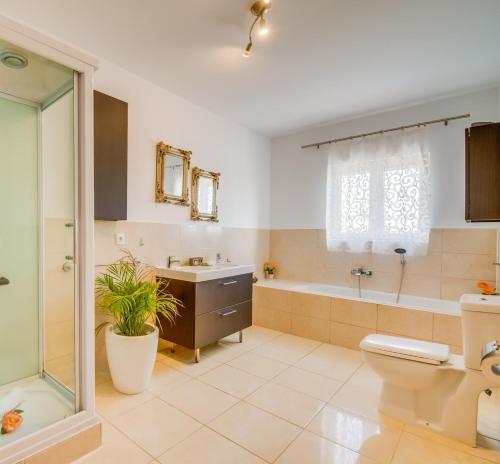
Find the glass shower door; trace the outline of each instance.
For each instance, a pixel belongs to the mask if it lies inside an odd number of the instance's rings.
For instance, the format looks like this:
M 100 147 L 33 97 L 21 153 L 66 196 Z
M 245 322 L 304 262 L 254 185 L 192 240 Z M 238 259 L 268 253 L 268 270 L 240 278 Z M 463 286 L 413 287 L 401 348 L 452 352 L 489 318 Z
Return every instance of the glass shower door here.
M 39 202 L 38 179 L 38 110 L 36 106 L 0 97 L 0 386 L 39 374 L 39 245 L 39 222 L 38 209 Z

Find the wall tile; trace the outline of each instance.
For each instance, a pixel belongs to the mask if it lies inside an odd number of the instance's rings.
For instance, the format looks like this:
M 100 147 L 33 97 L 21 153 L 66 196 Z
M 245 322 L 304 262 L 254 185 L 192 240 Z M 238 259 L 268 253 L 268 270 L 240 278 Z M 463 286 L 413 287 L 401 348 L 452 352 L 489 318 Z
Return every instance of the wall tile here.
M 377 325 L 377 304 L 367 303 L 351 300 L 332 298 L 331 320 L 333 321 L 365 328 L 376 329 Z
M 291 313 L 259 306 L 253 305 L 253 323 L 256 325 L 287 333 L 291 333 Z
M 292 300 L 292 292 L 263 287 L 254 286 L 253 301 L 255 305 L 277 310 L 288 312 L 291 312 Z
M 422 311 L 383 305 L 378 305 L 378 314 L 377 331 L 387 332 L 425 340 L 432 340 L 433 330 L 433 313 Z
M 331 322 L 330 327 L 330 343 L 336 345 L 342 346 L 354 350 L 359 350 L 359 345 L 362 339 L 368 335 L 375 332 L 375 330 L 341 323 L 335 322 Z
M 460 253 L 483 254 L 494 255 L 496 252 L 496 229 L 447 229 L 443 231 L 443 252 L 448 253 Z
M 328 297 L 303 293 L 292 293 L 292 304 L 291 309 L 293 314 L 310 317 L 328 320 L 330 319 L 330 305 L 331 299 Z
M 439 277 L 431 277 L 424 275 L 419 275 L 405 274 L 402 287 L 401 294 L 417 295 L 423 297 L 432 298 L 441 299 L 441 283 Z M 394 291 L 396 292 L 399 285 L 400 276 L 396 276 L 395 279 Z
M 477 280 L 471 280 L 447 277 L 441 277 L 441 298 L 448 300 L 459 300 L 462 294 L 467 293 L 478 293 L 479 291 L 477 287 Z M 495 281 L 487 281 L 491 286 L 495 287 Z
M 71 463 L 83 456 L 98 448 L 101 444 L 101 424 L 97 424 L 54 445 L 49 447 L 30 457 L 22 461 L 23 464 L 48 464 L 52 463 L 65 464 Z
M 494 265 L 492 264 L 495 260 L 495 255 L 462 254 L 452 253 L 443 253 L 442 258 L 442 277 L 452 277 L 464 279 L 468 279 L 487 280 L 494 281 L 496 277 L 496 270 Z
M 462 333 L 461 320 L 460 316 L 456 316 L 434 313 L 433 330 L 433 341 L 440 343 L 451 345 L 460 346 L 462 345 Z
M 325 343 L 329 343 L 330 337 L 329 322 L 326 320 L 313 317 L 308 317 L 292 314 L 291 327 L 291 333 L 295 335 L 319 341 Z
M 441 254 L 431 254 L 433 255 L 421 256 L 411 256 L 407 257 L 407 262 L 405 268 L 405 273 L 417 275 L 439 277 L 441 274 Z M 399 269 L 398 272 L 399 275 Z

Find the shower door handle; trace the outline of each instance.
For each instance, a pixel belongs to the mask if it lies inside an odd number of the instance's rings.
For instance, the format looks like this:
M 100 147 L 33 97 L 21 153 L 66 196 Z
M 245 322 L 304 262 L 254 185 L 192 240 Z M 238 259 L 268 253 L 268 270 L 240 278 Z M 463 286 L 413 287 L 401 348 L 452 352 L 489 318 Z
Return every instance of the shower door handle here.
M 8 285 L 10 283 L 9 279 L 8 279 L 5 277 L 0 277 L 0 286 L 3 285 Z

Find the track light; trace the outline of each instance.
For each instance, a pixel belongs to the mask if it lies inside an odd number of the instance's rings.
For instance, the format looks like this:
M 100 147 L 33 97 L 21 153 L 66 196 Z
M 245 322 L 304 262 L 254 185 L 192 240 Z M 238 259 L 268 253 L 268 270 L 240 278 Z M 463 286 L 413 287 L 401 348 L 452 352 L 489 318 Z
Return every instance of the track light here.
M 255 16 L 255 19 L 252 24 L 249 31 L 248 39 L 248 43 L 243 53 L 243 56 L 248 57 L 250 56 L 252 47 L 253 46 L 252 37 L 253 31 L 258 20 L 259 22 L 259 35 L 265 35 L 269 33 L 269 28 L 266 20 L 264 16 L 268 11 L 271 7 L 271 0 L 256 0 L 252 5 L 250 9 L 251 14 Z

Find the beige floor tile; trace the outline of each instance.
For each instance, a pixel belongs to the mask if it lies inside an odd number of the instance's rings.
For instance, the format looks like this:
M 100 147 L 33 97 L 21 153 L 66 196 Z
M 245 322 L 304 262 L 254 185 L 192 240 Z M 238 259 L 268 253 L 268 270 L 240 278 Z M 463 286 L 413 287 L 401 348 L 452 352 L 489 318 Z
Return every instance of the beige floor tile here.
M 345 381 L 359 368 L 362 362 L 362 356 L 359 352 L 345 348 L 327 344 L 324 344 L 319 347 L 295 364 L 296 366 L 324 376 L 336 380 Z
M 186 438 L 200 428 L 201 424 L 159 399 L 155 398 L 140 406 L 132 409 L 125 413 L 112 418 L 112 423 L 142 448 L 156 458 L 173 446 Z
M 322 401 L 329 401 L 336 391 L 338 391 L 342 385 L 341 381 L 335 380 L 292 366 L 273 379 L 273 382 L 282 385 L 291 389 L 308 395 Z
M 235 444 L 213 431 L 204 427 L 196 432 L 188 438 L 175 446 L 159 458 L 159 462 L 163 464 L 264 464 L 264 461 Z
M 286 387 L 273 383 L 269 383 L 264 385 L 249 396 L 245 401 L 293 423 L 304 428 L 323 407 L 325 403 L 302 393 L 297 392 Z
M 77 461 L 78 464 L 120 464 L 124 463 L 135 464 L 146 464 L 151 462 L 152 457 L 144 451 L 122 433 L 105 421 L 102 421 L 102 447 L 89 455 Z
M 385 427 L 376 422 L 370 420 L 347 412 L 342 410 L 327 406 L 316 416 L 308 427 L 308 430 L 335 442 L 345 447 L 355 451 L 380 463 L 389 463 L 396 449 L 401 433 L 400 429 Z
M 186 350 L 179 353 L 175 353 L 169 356 L 159 359 L 159 361 L 183 373 L 192 377 L 198 377 L 221 365 L 222 363 L 212 358 L 206 356 L 201 358 L 199 363 L 195 363 L 193 350 Z
M 244 330 L 244 340 L 247 336 L 264 341 L 269 341 L 282 335 L 282 333 L 268 328 L 257 326 L 259 325 L 254 325 Z
M 399 444 L 393 459 L 392 464 L 482 464 L 488 464 L 488 461 L 470 455 L 462 452 L 422 438 L 408 433 L 403 433 Z
M 227 363 L 229 365 L 267 380 L 271 379 L 289 367 L 289 365 L 285 363 L 250 352 L 249 352 Z
M 283 362 L 290 364 L 295 363 L 319 346 L 320 342 L 315 341 L 293 335 L 286 334 L 276 338 L 269 342 L 260 346 L 253 351 L 256 353 Z
M 240 402 L 210 423 L 209 426 L 216 431 L 248 450 L 269 462 L 274 462 L 283 451 L 296 437 L 300 432 L 301 429 L 287 422 L 244 402 Z
M 183 383 L 176 388 L 160 396 L 161 399 L 199 421 L 203 423 L 207 423 L 225 411 L 238 402 L 237 399 L 207 384 L 196 379 L 192 379 L 187 382 Z
M 217 388 L 238 398 L 244 398 L 261 386 L 265 380 L 227 365 L 221 365 L 215 369 L 199 377 L 199 379 Z
M 305 430 L 285 451 L 276 462 L 276 464 L 370 464 L 374 464 L 374 461 L 364 457 L 355 452 L 309 432 Z
M 449 447 L 468 454 L 496 463 L 500 463 L 500 445 L 498 441 L 494 440 L 478 435 L 477 447 L 473 447 L 469 446 L 464 443 L 457 441 L 443 435 L 422 427 L 406 424 L 404 427 L 404 431 L 411 434 L 432 442 Z
M 218 362 L 225 363 L 230 361 L 246 353 L 250 348 L 245 347 L 244 349 L 242 345 L 233 343 L 227 343 L 217 342 L 217 343 L 209 345 L 201 349 L 201 358 L 208 357 Z
M 96 409 L 99 414 L 106 418 L 109 418 L 129 410 L 153 398 L 154 394 L 148 391 L 135 395 L 128 395 L 119 393 L 113 386 L 112 382 L 109 381 L 96 386 Z
M 155 396 L 170 390 L 187 381 L 192 378 L 161 362 L 156 362 L 154 368 L 150 386 L 147 390 L 155 395 Z

